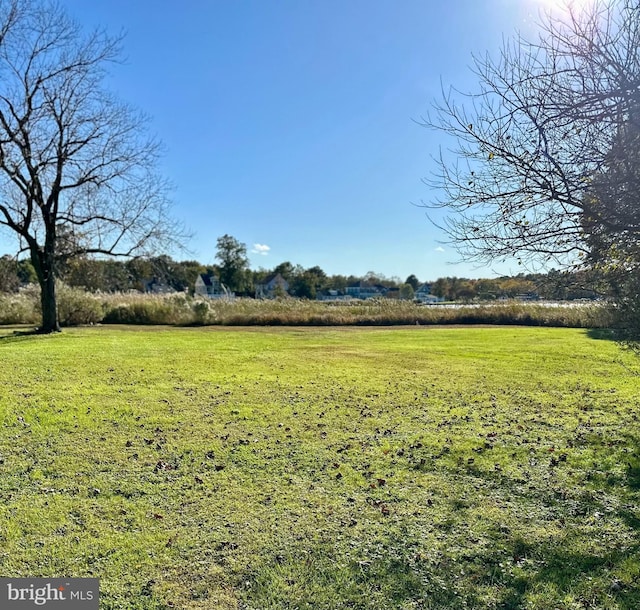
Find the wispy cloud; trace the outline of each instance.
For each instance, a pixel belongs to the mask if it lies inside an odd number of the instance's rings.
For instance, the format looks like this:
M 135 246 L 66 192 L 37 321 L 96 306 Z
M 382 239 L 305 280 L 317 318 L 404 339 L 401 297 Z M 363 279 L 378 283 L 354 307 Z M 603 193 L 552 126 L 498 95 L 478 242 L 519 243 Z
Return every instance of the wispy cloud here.
M 439 246 L 435 248 L 435 251 L 438 252 L 445 252 L 445 249 L 443 247 Z
M 267 256 L 271 248 L 267 245 L 257 243 L 253 245 L 253 250 L 252 248 L 251 253 L 260 255 Z

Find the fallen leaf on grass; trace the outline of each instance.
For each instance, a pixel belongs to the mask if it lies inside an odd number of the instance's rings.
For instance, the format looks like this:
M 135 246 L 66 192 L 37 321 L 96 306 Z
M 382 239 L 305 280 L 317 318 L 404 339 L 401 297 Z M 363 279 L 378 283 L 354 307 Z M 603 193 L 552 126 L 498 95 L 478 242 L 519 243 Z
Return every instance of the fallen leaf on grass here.
M 155 472 L 176 470 L 176 466 L 167 462 L 161 460 L 159 461 L 158 461 L 154 468 Z

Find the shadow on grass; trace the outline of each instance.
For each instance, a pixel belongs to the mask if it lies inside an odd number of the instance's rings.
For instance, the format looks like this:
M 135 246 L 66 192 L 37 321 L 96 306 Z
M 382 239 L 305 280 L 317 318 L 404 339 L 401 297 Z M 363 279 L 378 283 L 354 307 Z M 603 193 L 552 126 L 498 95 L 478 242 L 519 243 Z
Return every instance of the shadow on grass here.
M 530 557 L 542 566 L 530 574 L 508 579 L 503 582 L 505 593 L 500 608 L 516 610 L 527 606 L 530 601 L 526 599 L 528 592 L 554 591 L 555 603 L 571 594 L 584 608 L 598 608 L 607 606 L 615 599 L 615 607 L 626 610 L 634 610 L 640 607 L 640 593 L 636 583 L 625 583 L 615 577 L 615 570 L 630 558 L 636 556 L 640 550 L 640 544 L 634 545 L 624 552 L 614 551 L 598 556 L 573 551 L 571 538 L 529 549 Z M 544 599 L 540 599 L 535 607 L 546 607 Z M 550 598 L 547 603 L 554 603 Z
M 637 463 L 636 465 L 629 464 L 627 470 L 627 477 L 628 483 L 630 488 L 636 490 L 636 491 L 640 490 L 640 467 Z
M 464 515 L 469 504 L 450 496 L 447 526 L 427 526 L 428 532 L 410 514 L 382 523 L 372 522 L 365 535 L 351 537 L 348 530 L 336 530 L 336 545 L 301 541 L 290 553 L 270 557 L 241 579 L 252 583 L 245 596 L 249 606 L 269 610 L 279 608 L 313 608 L 318 610 L 403 608 L 451 610 L 461 608 L 542 609 L 566 607 L 640 609 L 640 452 L 640 435 L 628 434 L 623 444 L 633 452 L 620 454 L 627 464 L 622 471 L 603 472 L 595 479 L 585 470 L 583 479 L 567 479 L 565 488 L 560 477 L 549 477 L 536 486 L 500 473 L 451 466 L 450 478 L 469 478 L 462 486 L 471 491 L 476 486 L 496 508 L 508 502 L 523 520 L 521 525 L 494 512 L 487 530 L 473 528 L 479 513 Z M 575 468 L 569 464 L 549 469 Z
M 636 356 L 640 356 L 640 338 L 635 335 L 629 336 L 627 330 L 610 328 L 608 329 L 589 329 L 586 334 L 591 339 L 601 341 L 609 341 L 617 343 L 619 347 L 623 350 L 634 353 Z
M 605 475 L 592 494 L 587 486 L 579 501 L 581 512 L 577 513 L 567 510 L 569 502 L 555 496 L 553 489 L 530 489 L 523 494 L 511 479 L 496 480 L 490 473 L 474 473 L 504 491 L 540 505 L 553 506 L 557 511 L 555 519 L 561 526 L 551 540 L 538 544 L 523 539 L 522 535 L 495 531 L 496 545 L 502 548 L 502 555 L 489 553 L 475 561 L 487 565 L 505 561 L 505 554 L 516 568 L 501 581 L 502 601 L 497 607 L 514 610 L 532 604 L 531 596 L 535 597 L 534 608 L 554 607 L 558 600 L 571 596 L 586 608 L 616 607 L 625 610 L 634 610 L 640 607 L 640 460 L 635 457 L 628 461 L 624 476 Z M 620 533 L 620 547 L 607 548 L 603 537 L 592 553 L 593 543 L 589 531 L 601 520 L 605 520 L 611 529 Z M 606 498 L 617 497 L 617 508 L 613 510 L 598 492 L 606 492 Z M 630 446 L 640 448 L 640 439 L 632 435 L 627 435 Z M 594 523 L 583 530 L 582 519 L 591 519 Z M 472 605 L 482 600 L 470 599 Z M 544 593 L 551 596 L 545 601 Z
M 28 340 L 28 338 L 36 336 L 42 336 L 49 333 L 43 333 L 37 328 L 31 328 L 29 329 L 21 329 L 12 331 L 9 329 L 1 329 L 0 333 L 6 332 L 11 334 L 0 334 L 0 345 Z
M 499 608 L 505 610 L 519 610 L 526 607 L 541 609 L 556 608 L 570 597 L 582 608 L 614 607 L 624 610 L 640 609 L 640 591 L 636 582 L 626 582 L 616 577 L 617 569 L 640 553 L 640 544 L 633 545 L 623 552 L 614 550 L 596 556 L 574 550 L 580 541 L 574 541 L 570 534 L 553 542 L 540 545 L 529 544 L 519 536 L 505 537 L 502 533 L 494 549 L 457 559 L 442 558 L 438 561 L 415 561 L 415 546 L 408 540 L 387 541 L 380 554 L 365 561 L 346 561 L 338 556 L 332 548 L 308 547 L 304 555 L 295 554 L 285 559 L 280 557 L 257 574 L 247 575 L 254 585 L 246 592 L 250 606 L 270 610 L 285 608 L 383 610 L 391 608 L 416 608 L 446 610 L 457 610 L 461 608 Z
M 329 543 L 307 541 L 276 555 L 265 554 L 264 561 L 242 576 L 252 585 L 246 592 L 246 599 L 250 608 L 258 608 L 262 610 L 299 609 L 338 610 L 342 608 L 359 609 L 415 608 L 414 603 L 424 597 L 424 586 L 409 557 L 411 549 L 406 540 L 402 540 L 392 533 L 387 533 L 380 538 L 380 531 L 371 531 L 371 539 L 353 541 L 352 553 L 345 556 L 344 551 Z M 372 554 L 372 547 L 376 547 L 376 552 Z
M 614 329 L 589 329 L 586 333 L 589 338 L 595 340 L 616 341 L 616 337 Z

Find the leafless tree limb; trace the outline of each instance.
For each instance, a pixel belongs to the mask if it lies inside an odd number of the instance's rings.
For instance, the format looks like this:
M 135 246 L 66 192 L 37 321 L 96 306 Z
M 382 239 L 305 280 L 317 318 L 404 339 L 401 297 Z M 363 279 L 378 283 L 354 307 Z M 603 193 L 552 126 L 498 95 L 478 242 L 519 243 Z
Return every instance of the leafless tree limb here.
M 423 124 L 441 131 L 454 145 L 436 159 L 437 171 L 424 181 L 442 195 L 424 205 L 449 211 L 442 225 L 463 256 L 486 262 L 514 257 L 530 265 L 570 265 L 588 258 L 592 249 L 585 221 L 615 233 L 624 222 L 627 236 L 640 237 L 640 218 L 630 219 L 627 214 L 603 213 L 592 196 L 595 182 L 611 176 L 611 154 L 622 126 L 637 122 L 640 97 L 640 6 L 632 0 L 602 0 L 582 9 L 569 7 L 565 13 L 552 12 L 541 20 L 539 39 L 531 41 L 521 37 L 505 42 L 497 59 L 486 56 L 475 58 L 475 73 L 479 80 L 479 93 L 463 96 L 453 90 L 445 92 Z

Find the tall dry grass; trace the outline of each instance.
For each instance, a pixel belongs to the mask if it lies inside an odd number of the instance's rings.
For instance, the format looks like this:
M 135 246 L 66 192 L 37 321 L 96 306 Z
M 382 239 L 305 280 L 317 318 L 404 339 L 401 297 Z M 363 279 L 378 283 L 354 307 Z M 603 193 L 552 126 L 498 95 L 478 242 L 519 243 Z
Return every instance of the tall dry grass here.
M 238 299 L 230 300 L 210 300 L 191 297 L 185 294 L 153 295 L 136 293 L 126 294 L 95 294 L 61 285 L 58 292 L 61 324 L 67 326 L 96 323 L 167 325 L 312 325 L 316 326 L 355 325 L 513 324 L 520 325 L 592 328 L 608 328 L 612 324 L 611 311 L 603 304 L 555 304 L 511 302 L 464 305 L 420 305 L 413 302 L 390 300 L 319 302 L 289 298 L 273 300 Z M 16 294 L 0 294 L 0 324 L 37 324 L 40 317 L 39 293 L 37 287 L 31 286 Z

